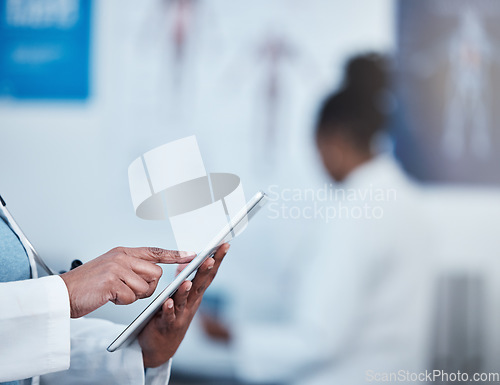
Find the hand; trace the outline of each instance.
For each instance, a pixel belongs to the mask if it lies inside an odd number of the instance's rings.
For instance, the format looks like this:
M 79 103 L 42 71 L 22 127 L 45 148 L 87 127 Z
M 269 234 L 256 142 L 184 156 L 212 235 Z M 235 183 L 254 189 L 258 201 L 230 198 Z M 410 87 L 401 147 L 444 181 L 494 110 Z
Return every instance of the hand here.
M 203 329 L 208 336 L 215 340 L 227 343 L 231 341 L 232 337 L 230 331 L 226 325 L 216 318 L 207 314 L 203 314 L 201 317 Z
M 195 253 L 164 250 L 156 247 L 133 248 L 117 247 L 95 259 L 61 275 L 68 289 L 72 319 L 86 315 L 110 301 L 116 304 L 129 304 L 140 298 L 148 297 L 153 293 L 162 274 L 162 269 L 156 263 L 185 263 L 194 259 Z
M 229 244 L 224 244 L 217 251 L 214 257 L 206 260 L 199 268 L 193 281 L 185 281 L 179 288 L 172 298 L 170 298 L 164 303 L 160 312 L 153 318 L 142 332 L 138 335 L 138 340 L 143 352 L 144 367 L 156 367 L 166 362 L 173 356 L 180 344 L 201 302 L 204 292 L 213 280 L 223 259 L 229 248 Z

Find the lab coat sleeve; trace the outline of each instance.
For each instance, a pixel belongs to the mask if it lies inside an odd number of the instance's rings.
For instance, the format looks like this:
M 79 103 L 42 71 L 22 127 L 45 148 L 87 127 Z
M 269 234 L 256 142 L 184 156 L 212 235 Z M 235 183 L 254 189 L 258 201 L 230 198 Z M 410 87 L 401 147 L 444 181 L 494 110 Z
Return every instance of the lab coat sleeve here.
M 68 369 L 70 363 L 70 309 L 68 292 L 63 280 L 58 275 L 36 279 L 4 283 L 0 283 L 0 382 L 27 378 L 37 375 Z
M 124 326 L 100 319 L 92 318 L 84 318 L 71 321 L 71 365 L 69 370 L 49 374 L 41 377 L 41 385 L 83 385 L 87 384 L 128 385 L 138 385 L 142 384 L 151 385 L 163 385 L 168 384 L 170 373 L 170 361 L 162 366 L 152 369 L 144 370 L 142 352 L 137 341 L 127 347 L 111 353 L 106 350 L 110 342 L 123 330 Z
M 304 266 L 304 271 L 300 280 L 290 294 L 293 299 L 291 316 L 288 321 L 277 324 L 267 323 L 263 324 L 243 323 L 234 326 L 234 346 L 236 354 L 236 369 L 238 377 L 250 382 L 263 383 L 277 383 L 295 381 L 303 374 L 313 372 L 342 354 L 347 354 L 347 350 L 353 339 L 352 333 L 357 330 L 358 314 L 356 306 L 360 297 L 365 274 L 356 257 L 355 244 L 346 239 L 342 243 L 338 243 L 334 252 L 323 251 L 319 258 L 313 258 L 308 266 Z

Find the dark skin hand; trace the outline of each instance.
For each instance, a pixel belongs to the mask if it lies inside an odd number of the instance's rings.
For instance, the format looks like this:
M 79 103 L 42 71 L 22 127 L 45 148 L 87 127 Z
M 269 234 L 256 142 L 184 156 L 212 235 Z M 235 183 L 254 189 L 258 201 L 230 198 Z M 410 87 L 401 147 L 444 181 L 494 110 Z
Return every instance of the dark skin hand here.
M 70 303 L 71 317 L 76 318 L 81 317 L 95 310 L 110 301 L 122 305 L 132 303 L 138 299 L 148 297 L 153 293 L 162 274 L 162 270 L 158 263 L 184 263 L 192 260 L 195 254 L 178 251 L 166 250 L 154 247 L 129 248 L 123 247 L 117 247 L 98 257 L 60 276 L 64 281 L 68 290 Z
M 201 303 L 204 292 L 213 280 L 223 259 L 229 248 L 229 244 L 224 244 L 217 251 L 213 258 L 207 259 L 199 268 L 193 281 L 185 281 L 179 288 L 172 298 L 169 298 L 163 305 L 161 310 L 149 323 L 137 338 L 142 349 L 143 355 L 144 367 L 149 368 L 157 367 L 167 362 L 175 353 L 184 337 L 193 318 Z
M 202 320 L 202 325 L 205 332 L 209 337 L 215 340 L 220 342 L 227 343 L 231 342 L 232 337 L 229 328 L 223 323 L 218 319 L 212 316 L 205 314 L 203 314 L 201 318 Z

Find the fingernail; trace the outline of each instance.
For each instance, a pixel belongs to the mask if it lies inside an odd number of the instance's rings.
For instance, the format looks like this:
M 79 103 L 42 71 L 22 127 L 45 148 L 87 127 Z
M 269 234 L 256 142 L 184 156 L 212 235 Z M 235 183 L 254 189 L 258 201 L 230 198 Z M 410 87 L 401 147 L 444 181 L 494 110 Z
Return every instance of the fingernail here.
M 191 281 L 187 281 L 189 282 L 187 286 L 186 284 L 186 290 L 184 291 L 188 292 L 190 291 L 192 286 L 192 282 Z
M 230 247 L 229 243 L 228 245 L 227 243 L 225 250 L 226 254 L 227 253 Z
M 212 262 L 207 268 L 207 270 L 209 270 L 213 269 L 215 262 Z
M 169 309 L 173 308 L 173 301 L 169 301 L 167 304 L 167 306 Z
M 197 254 L 195 252 L 189 251 L 180 251 L 179 254 L 181 257 L 195 257 Z

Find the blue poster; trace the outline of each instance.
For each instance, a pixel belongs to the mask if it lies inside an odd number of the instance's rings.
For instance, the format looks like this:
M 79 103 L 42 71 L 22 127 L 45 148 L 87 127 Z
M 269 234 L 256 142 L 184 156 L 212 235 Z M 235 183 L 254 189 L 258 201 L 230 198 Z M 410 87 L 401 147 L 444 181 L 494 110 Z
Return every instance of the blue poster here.
M 89 95 L 89 57 L 91 0 L 0 0 L 0 97 L 5 98 L 32 99 L 85 100 Z

